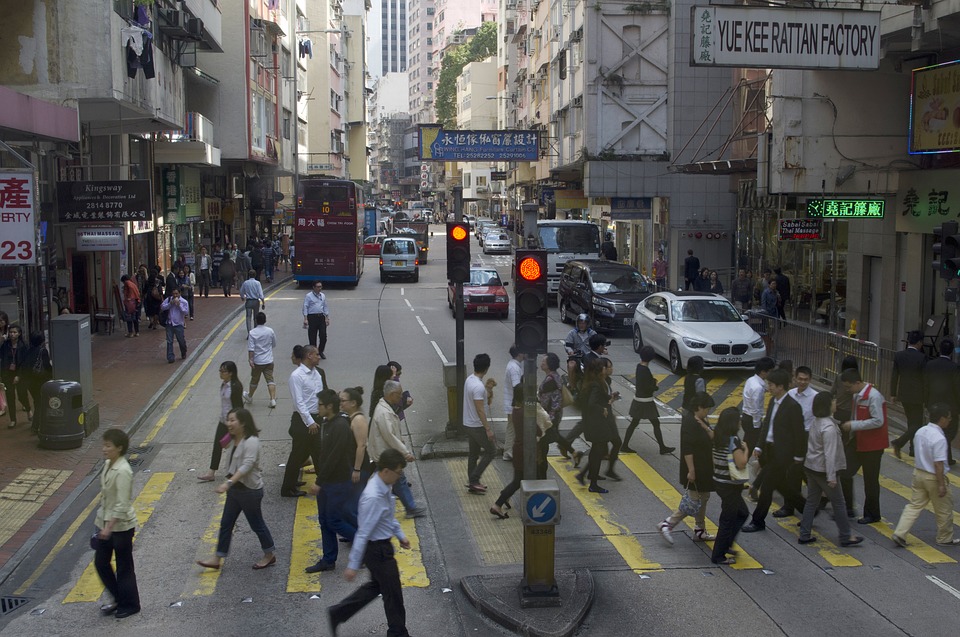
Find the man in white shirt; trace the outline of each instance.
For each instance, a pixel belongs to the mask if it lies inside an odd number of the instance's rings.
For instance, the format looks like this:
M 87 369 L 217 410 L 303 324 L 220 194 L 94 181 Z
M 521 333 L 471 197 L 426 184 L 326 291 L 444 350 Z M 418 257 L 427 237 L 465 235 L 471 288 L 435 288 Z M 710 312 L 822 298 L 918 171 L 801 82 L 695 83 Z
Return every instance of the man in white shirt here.
M 766 377 L 777 366 L 773 358 L 765 357 L 755 362 L 755 374 L 744 383 L 741 422 L 744 433 L 744 441 L 751 450 L 758 446 L 760 431 L 765 413 L 764 400 L 767 389 Z M 756 486 L 758 482 L 759 464 L 756 458 L 751 456 L 748 467 L 752 487 L 750 491 L 752 499 L 756 500 Z
M 303 350 L 301 364 L 290 376 L 289 386 L 295 409 L 288 432 L 292 439 L 292 448 L 287 460 L 281 490 L 281 497 L 299 497 L 307 494 L 298 487 L 304 484 L 298 481 L 300 468 L 308 456 L 312 458 L 315 466 L 319 466 L 319 451 L 320 431 L 317 394 L 324 389 L 324 383 L 317 368 L 320 359 L 318 349 L 313 346 L 305 346 Z
M 487 487 L 480 482 L 482 474 L 492 460 L 496 452 L 494 431 L 486 416 L 486 407 L 488 390 L 483 381 L 491 363 L 490 356 L 484 353 L 476 355 L 473 361 L 474 373 L 467 377 L 464 387 L 463 412 L 462 417 L 469 444 L 468 467 L 468 489 L 471 493 L 482 495 L 486 493 Z
M 256 318 L 256 327 L 250 331 L 248 339 L 248 359 L 251 369 L 251 378 L 248 392 L 243 393 L 243 398 L 246 403 L 252 403 L 253 396 L 258 386 L 261 375 L 265 378 L 268 388 L 271 409 L 276 407 L 276 387 L 273 374 L 274 366 L 274 356 L 273 351 L 277 344 L 276 336 L 273 329 L 265 325 L 266 317 L 265 312 L 258 312 Z
M 261 308 L 265 309 L 265 302 L 263 290 L 260 281 L 256 278 L 257 274 L 255 270 L 251 269 L 247 271 L 247 278 L 240 287 L 239 292 L 241 299 L 244 301 L 246 313 L 246 326 L 248 337 L 254 323 L 254 318 Z
M 525 356 L 516 346 L 512 345 L 509 351 L 511 358 L 506 367 L 503 395 L 504 409 L 507 419 L 503 457 L 503 461 L 511 461 L 513 448 L 515 440 L 515 432 L 512 419 L 514 389 L 521 381 L 523 371 L 522 366 Z
M 789 390 L 788 394 L 798 402 L 803 410 L 804 418 L 804 428 L 806 432 L 809 432 L 815 418 L 813 414 L 813 401 L 817 393 L 810 385 L 812 378 L 812 372 L 810 368 L 805 366 L 798 366 L 795 371 L 794 381 L 795 387 Z
M 304 299 L 302 312 L 303 316 L 303 327 L 308 330 L 308 340 L 310 344 L 319 347 L 320 358 L 326 359 L 324 351 L 327 340 L 327 328 L 330 324 L 330 317 L 322 282 L 315 281 L 311 292 L 307 293 Z
M 200 254 L 197 259 L 197 265 L 199 272 L 199 296 L 209 297 L 209 289 L 211 282 L 211 276 L 212 258 L 208 255 L 206 247 L 201 247 Z
M 906 536 L 922 511 L 931 503 L 934 511 L 937 523 L 936 544 L 952 546 L 960 545 L 960 538 L 953 537 L 953 502 L 946 475 L 949 470 L 947 459 L 947 448 L 948 442 L 943 430 L 950 426 L 951 418 L 950 406 L 945 403 L 935 403 L 928 408 L 929 412 L 930 422 L 916 432 L 913 441 L 915 457 L 912 491 L 910 502 L 905 506 L 892 537 L 896 544 L 901 547 L 907 546 Z
M 400 426 L 400 419 L 396 409 L 401 407 L 403 400 L 403 391 L 400 383 L 394 380 L 389 380 L 384 383 L 383 396 L 375 408 L 370 425 L 367 443 L 367 450 L 371 461 L 376 464 L 385 450 L 394 449 L 401 453 L 407 463 L 413 462 L 415 457 L 403 441 Z M 409 485 L 403 474 L 392 486 L 393 494 L 397 496 L 405 507 L 407 518 L 423 517 L 426 513 L 426 509 L 417 505 Z

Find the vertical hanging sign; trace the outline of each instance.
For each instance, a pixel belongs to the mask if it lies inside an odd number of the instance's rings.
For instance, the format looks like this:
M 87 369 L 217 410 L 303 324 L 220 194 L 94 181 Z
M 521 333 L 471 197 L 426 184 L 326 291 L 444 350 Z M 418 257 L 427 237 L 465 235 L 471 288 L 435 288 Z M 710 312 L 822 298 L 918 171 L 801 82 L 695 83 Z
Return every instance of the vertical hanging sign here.
M 1 171 L 0 176 L 0 265 L 36 265 L 36 234 L 35 185 L 33 173 L 27 172 Z

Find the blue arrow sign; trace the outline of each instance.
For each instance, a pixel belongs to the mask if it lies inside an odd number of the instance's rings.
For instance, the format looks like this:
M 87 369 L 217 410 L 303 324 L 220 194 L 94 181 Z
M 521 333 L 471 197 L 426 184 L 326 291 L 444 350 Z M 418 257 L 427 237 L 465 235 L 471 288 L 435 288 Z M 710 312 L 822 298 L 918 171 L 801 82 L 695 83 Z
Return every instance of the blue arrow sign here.
M 555 518 L 557 513 L 557 501 L 552 495 L 545 493 L 535 493 L 528 498 L 526 505 L 526 512 L 529 519 L 536 523 L 545 523 Z

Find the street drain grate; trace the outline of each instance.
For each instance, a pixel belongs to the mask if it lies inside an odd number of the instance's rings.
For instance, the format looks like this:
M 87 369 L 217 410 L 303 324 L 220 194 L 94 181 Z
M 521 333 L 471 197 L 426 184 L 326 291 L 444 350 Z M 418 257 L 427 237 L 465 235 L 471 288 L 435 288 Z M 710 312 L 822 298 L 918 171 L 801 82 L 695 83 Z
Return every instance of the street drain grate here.
M 5 615 L 10 613 L 23 605 L 28 603 L 29 599 L 20 597 L 4 596 L 0 598 L 0 615 Z
M 129 458 L 128 459 L 128 464 L 132 466 L 138 466 L 143 463 L 144 459 L 142 458 L 135 458 L 131 457 Z

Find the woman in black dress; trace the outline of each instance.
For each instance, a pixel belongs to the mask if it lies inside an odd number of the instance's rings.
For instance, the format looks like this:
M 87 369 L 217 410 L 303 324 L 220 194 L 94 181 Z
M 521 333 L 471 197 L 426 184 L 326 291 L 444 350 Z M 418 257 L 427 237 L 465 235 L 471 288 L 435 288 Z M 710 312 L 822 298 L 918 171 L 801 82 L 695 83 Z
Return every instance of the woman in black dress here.
M 698 392 L 690 400 L 690 408 L 684 410 L 681 423 L 681 428 L 679 480 L 680 484 L 689 491 L 691 497 L 701 503 L 699 509 L 695 514 L 694 541 L 706 541 L 715 539 L 714 535 L 706 531 L 705 524 L 706 505 L 714 486 L 713 459 L 713 431 L 707 420 L 707 415 L 714 405 L 713 399 L 705 392 Z M 688 515 L 678 509 L 658 525 L 658 530 L 668 543 L 673 544 L 672 529 Z
M 609 492 L 598 485 L 600 468 L 608 449 L 608 444 L 614 440 L 615 426 L 612 416 L 612 398 L 606 379 L 606 364 L 603 358 L 595 358 L 586 362 L 583 384 L 577 401 L 581 411 L 585 437 L 591 444 L 587 468 L 581 470 L 576 477 L 581 484 L 585 484 L 585 477 L 589 474 L 589 491 L 602 494 Z
M 146 282 L 143 298 L 143 303 L 145 314 L 149 320 L 148 329 L 156 330 L 159 326 L 160 307 L 164 298 L 163 291 L 164 282 L 159 267 L 155 266 L 152 271 Z
M 693 356 L 688 359 L 686 374 L 684 380 L 684 389 L 682 402 L 682 406 L 684 411 L 691 409 L 690 402 L 697 393 L 706 391 L 706 385 L 702 373 L 704 369 L 704 359 L 700 356 Z
M 663 440 L 660 424 L 658 408 L 653 397 L 658 388 L 657 384 L 649 368 L 649 364 L 655 356 L 654 349 L 650 346 L 644 346 L 640 352 L 641 361 L 637 365 L 635 375 L 635 396 L 630 408 L 631 421 L 625 434 L 621 449 L 622 453 L 636 453 L 628 444 L 641 419 L 647 419 L 652 423 L 654 434 L 659 446 L 659 454 L 664 455 L 674 452 L 675 448 L 666 446 Z

